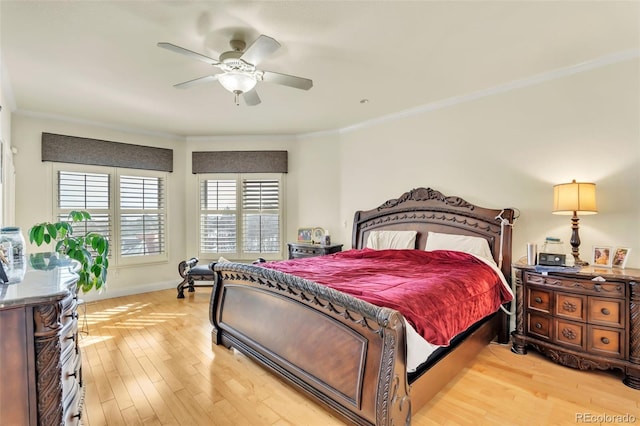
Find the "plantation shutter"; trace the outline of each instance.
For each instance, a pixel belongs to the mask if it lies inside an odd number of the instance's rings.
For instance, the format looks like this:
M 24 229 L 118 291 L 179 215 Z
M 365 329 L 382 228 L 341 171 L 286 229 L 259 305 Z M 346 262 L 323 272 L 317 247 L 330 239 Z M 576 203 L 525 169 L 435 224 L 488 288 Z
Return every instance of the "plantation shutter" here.
M 111 220 L 109 212 L 110 204 L 110 179 L 108 174 L 73 172 L 58 171 L 58 178 L 57 221 L 67 221 L 69 213 L 74 210 L 85 210 L 90 213 L 92 220 L 84 222 L 77 222 L 73 224 L 74 235 L 83 235 L 89 232 L 99 232 L 109 240 L 111 233 Z
M 242 179 L 243 243 L 244 253 L 278 253 L 280 249 L 280 186 L 278 180 L 256 179 Z
M 237 199 L 236 180 L 227 179 L 223 180 L 202 180 L 200 191 L 200 204 L 201 208 L 200 217 L 200 252 L 205 253 L 237 253 Z
M 119 179 L 120 215 L 120 239 L 121 253 L 123 257 L 134 256 L 155 255 L 165 253 L 165 231 L 166 225 L 164 179 L 157 177 L 131 176 L 121 175 Z

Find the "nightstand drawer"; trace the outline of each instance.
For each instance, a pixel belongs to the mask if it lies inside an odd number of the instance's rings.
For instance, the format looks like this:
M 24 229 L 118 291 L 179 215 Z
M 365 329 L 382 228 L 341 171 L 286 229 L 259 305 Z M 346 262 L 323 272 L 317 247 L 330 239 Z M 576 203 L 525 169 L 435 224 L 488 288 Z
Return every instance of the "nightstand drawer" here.
M 555 295 L 555 307 L 554 312 L 556 316 L 573 320 L 578 321 L 586 322 L 586 316 L 587 297 L 581 295 L 557 292 Z
M 551 339 L 551 326 L 552 322 L 551 318 L 541 315 L 532 313 L 528 315 L 527 322 L 527 333 L 546 339 Z
M 556 342 L 565 346 L 573 347 L 575 349 L 584 351 L 586 348 L 586 324 L 558 319 L 554 322 L 556 327 L 555 334 L 555 338 Z
M 588 349 L 591 353 L 595 353 L 611 357 L 624 358 L 625 352 L 623 334 L 621 330 L 602 328 L 604 327 L 589 326 L 589 345 Z
M 528 308 L 547 313 L 551 313 L 551 291 L 543 290 L 535 288 L 529 288 L 527 294 L 527 304 Z
M 598 296 L 625 298 L 625 284 L 621 282 L 601 281 L 595 281 L 583 279 L 576 279 L 548 275 L 543 275 L 531 272 L 524 272 L 524 278 L 527 283 L 542 286 L 548 286 L 560 290 L 569 291 Z
M 604 325 L 615 327 L 624 327 L 625 315 L 624 305 L 622 300 L 608 299 L 589 297 L 588 318 L 589 323 Z

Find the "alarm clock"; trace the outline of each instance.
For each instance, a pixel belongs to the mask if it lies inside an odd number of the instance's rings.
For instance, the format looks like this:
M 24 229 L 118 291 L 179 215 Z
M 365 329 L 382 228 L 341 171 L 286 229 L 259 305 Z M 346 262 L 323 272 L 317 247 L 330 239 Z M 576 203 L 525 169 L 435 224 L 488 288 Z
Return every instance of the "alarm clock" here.
M 545 266 L 565 266 L 566 256 L 563 254 L 543 253 L 539 253 L 538 258 L 538 264 Z

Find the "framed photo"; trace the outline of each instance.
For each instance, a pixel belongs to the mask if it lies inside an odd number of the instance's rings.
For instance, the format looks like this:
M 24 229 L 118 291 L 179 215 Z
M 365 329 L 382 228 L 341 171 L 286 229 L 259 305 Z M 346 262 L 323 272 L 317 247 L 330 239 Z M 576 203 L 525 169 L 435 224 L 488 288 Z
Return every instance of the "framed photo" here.
M 592 256 L 592 265 L 594 266 L 607 267 L 611 267 L 613 258 L 612 253 L 612 248 L 608 246 L 594 246 Z
M 301 243 L 312 243 L 313 229 L 314 228 L 298 228 L 297 237 L 297 241 Z
M 631 249 L 623 247 L 617 247 L 614 252 L 612 262 L 612 266 L 618 268 L 625 268 Z

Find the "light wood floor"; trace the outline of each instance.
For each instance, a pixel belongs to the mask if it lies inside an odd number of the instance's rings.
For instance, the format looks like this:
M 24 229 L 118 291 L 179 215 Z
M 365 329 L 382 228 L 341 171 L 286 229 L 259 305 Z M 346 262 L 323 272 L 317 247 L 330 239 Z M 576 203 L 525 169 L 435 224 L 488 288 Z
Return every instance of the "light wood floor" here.
M 86 390 L 83 424 L 87 426 L 114 425 L 340 425 L 344 423 L 320 406 L 303 396 L 239 353 L 211 344 L 208 314 L 210 288 L 197 288 L 195 293 L 186 293 L 186 299 L 177 300 L 174 289 L 87 303 L 80 308 L 81 344 L 83 355 L 83 376 Z M 640 392 L 624 386 L 616 373 L 582 372 L 559 366 L 532 352 L 524 357 L 511 353 L 509 347 L 495 344 L 489 346 L 449 385 L 413 417 L 412 425 L 567 425 L 581 423 L 577 416 L 627 415 L 635 416 L 635 423 L 640 425 Z

